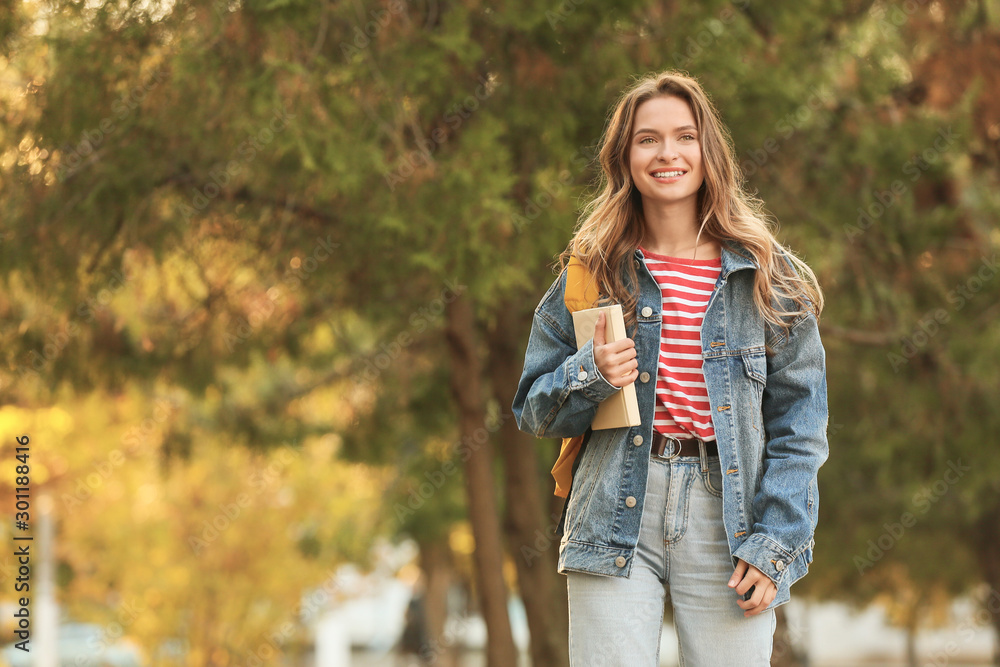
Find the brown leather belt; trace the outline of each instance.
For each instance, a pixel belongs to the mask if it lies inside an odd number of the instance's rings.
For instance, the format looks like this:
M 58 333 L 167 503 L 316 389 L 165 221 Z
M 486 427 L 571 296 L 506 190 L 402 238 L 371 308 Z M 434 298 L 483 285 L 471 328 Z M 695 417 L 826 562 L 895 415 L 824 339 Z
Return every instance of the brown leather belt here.
M 671 460 L 679 456 L 687 456 L 700 457 L 699 439 L 681 439 L 665 436 L 654 429 L 653 433 L 651 455 L 653 457 L 667 460 Z M 706 456 L 718 456 L 717 442 L 713 441 L 705 441 Z

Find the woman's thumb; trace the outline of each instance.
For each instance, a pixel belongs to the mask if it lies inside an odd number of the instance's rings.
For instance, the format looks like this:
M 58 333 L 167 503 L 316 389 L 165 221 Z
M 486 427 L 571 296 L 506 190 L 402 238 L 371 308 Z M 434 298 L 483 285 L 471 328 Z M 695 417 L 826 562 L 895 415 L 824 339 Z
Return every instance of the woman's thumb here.
M 595 330 L 593 340 L 595 345 L 605 345 L 605 326 L 604 322 L 605 314 L 603 311 L 599 313 L 595 322 Z

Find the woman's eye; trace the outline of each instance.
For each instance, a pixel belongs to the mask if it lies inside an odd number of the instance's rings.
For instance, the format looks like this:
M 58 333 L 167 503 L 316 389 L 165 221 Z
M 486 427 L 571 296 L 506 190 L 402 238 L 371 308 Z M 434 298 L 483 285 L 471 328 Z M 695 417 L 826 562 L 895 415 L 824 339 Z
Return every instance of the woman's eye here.
M 683 135 L 682 138 L 687 138 L 694 139 L 696 138 L 689 134 L 685 135 Z
M 647 140 L 652 140 L 652 138 L 650 137 L 645 137 L 639 141 L 640 144 L 644 143 Z

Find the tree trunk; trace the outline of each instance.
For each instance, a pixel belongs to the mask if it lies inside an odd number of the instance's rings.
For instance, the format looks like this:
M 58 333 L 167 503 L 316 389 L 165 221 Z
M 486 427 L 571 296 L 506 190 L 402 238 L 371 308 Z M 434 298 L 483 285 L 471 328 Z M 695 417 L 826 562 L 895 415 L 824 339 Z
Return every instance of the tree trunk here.
M 917 657 L 916 641 L 918 629 L 914 623 L 908 623 L 906 629 L 906 662 L 909 667 L 919 667 L 919 661 Z
M 450 548 L 445 541 L 425 542 L 419 545 L 421 568 L 425 577 L 424 601 L 428 643 L 427 651 L 423 651 L 427 663 L 442 667 L 451 667 L 457 664 L 455 644 L 451 637 L 445 635 L 445 625 L 448 613 L 448 594 L 452 579 L 452 557 Z
M 506 589 L 503 577 L 503 549 L 493 474 L 493 450 L 489 431 L 485 422 L 486 417 L 482 386 L 482 366 L 476 343 L 475 317 L 468 295 L 460 295 L 445 306 L 446 335 L 451 363 L 450 386 L 459 414 L 461 444 L 458 449 L 459 458 L 464 461 L 465 482 L 469 514 L 475 545 L 473 556 L 482 615 L 487 629 L 487 667 L 512 667 L 517 665 L 517 652 L 514 644 L 507 607 Z
M 992 508 L 984 512 L 977 522 L 976 539 L 976 552 L 983 578 L 989 586 L 988 596 L 984 603 L 994 630 L 994 642 L 992 664 L 1000 666 L 1000 503 L 994 504 Z
M 558 551 L 558 538 L 553 534 L 560 514 L 548 515 L 547 503 L 543 503 L 539 478 L 537 439 L 520 431 L 510 411 L 523 365 L 523 358 L 519 354 L 520 345 L 530 327 L 530 318 L 526 323 L 503 314 L 519 312 L 515 304 L 505 303 L 498 310 L 497 327 L 489 335 L 489 373 L 493 386 L 493 394 L 500 404 L 504 417 L 499 435 L 505 468 L 505 504 L 504 527 L 510 552 L 516 564 L 520 594 L 524 605 L 530 633 L 530 649 L 532 664 L 539 667 L 559 667 L 568 664 L 568 616 L 564 583 L 554 569 L 555 560 L 548 556 Z

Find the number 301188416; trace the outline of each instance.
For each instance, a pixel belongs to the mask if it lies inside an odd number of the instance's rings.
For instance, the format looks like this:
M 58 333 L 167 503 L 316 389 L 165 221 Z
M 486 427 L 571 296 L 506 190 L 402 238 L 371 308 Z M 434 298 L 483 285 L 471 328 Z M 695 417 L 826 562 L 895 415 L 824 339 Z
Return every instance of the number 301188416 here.
M 30 468 L 28 464 L 30 438 L 26 435 L 15 438 L 18 444 L 15 457 L 18 463 L 15 467 L 16 476 L 15 480 L 16 484 L 16 505 L 15 525 L 22 530 L 27 530 L 28 526 L 30 501 Z

